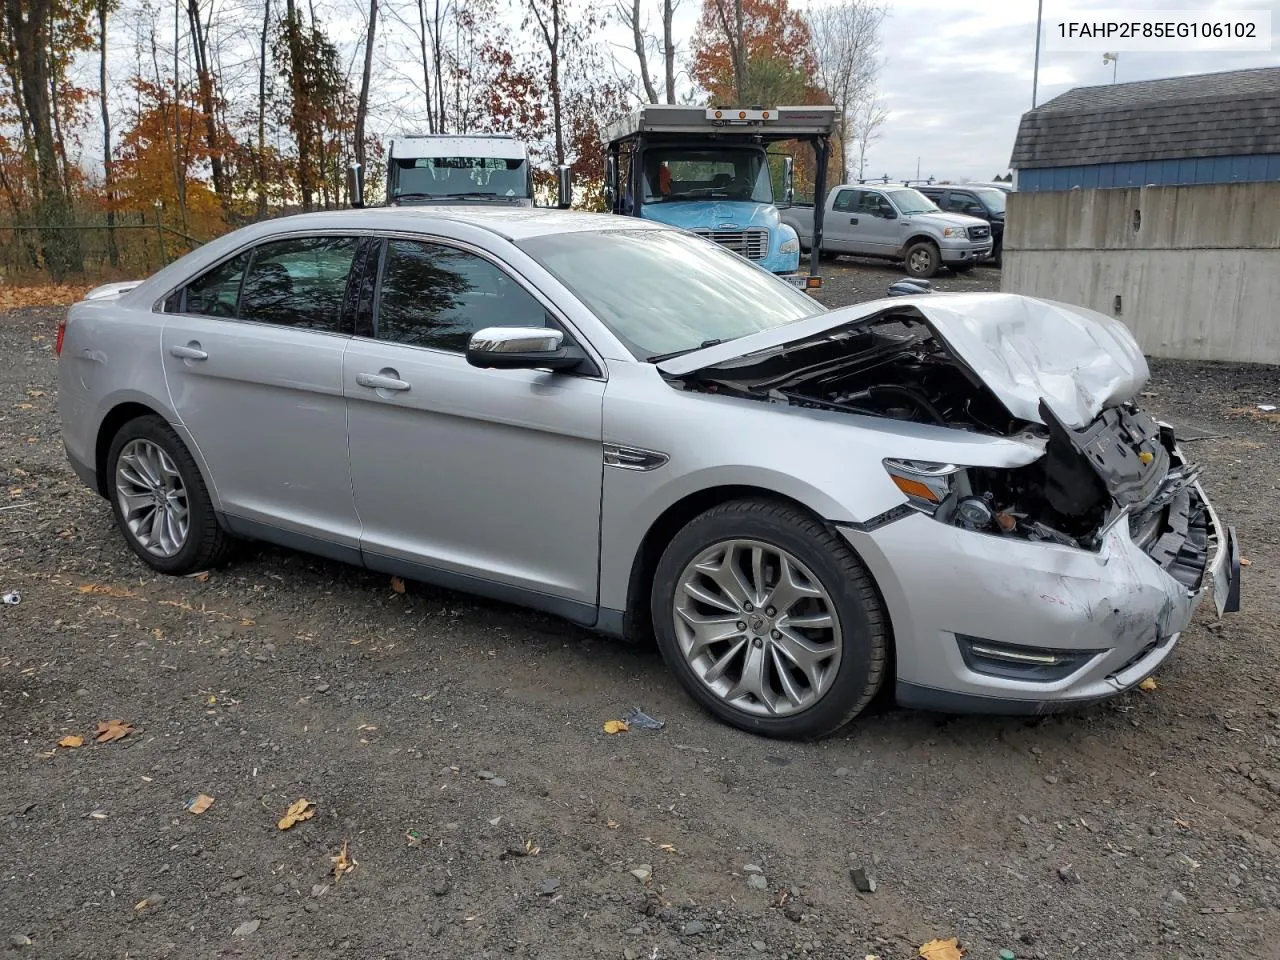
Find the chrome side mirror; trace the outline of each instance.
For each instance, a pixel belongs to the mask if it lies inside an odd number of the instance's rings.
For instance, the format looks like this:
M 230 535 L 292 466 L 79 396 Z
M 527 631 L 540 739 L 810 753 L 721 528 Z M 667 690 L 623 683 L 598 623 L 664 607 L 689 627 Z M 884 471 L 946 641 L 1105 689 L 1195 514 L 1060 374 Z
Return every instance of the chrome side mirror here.
M 788 207 L 794 204 L 794 158 L 790 156 L 783 157 L 783 183 L 785 202 Z
M 467 362 L 474 367 L 497 369 L 545 369 L 555 371 L 566 371 L 576 369 L 586 361 L 586 355 L 574 344 L 566 344 L 563 332 L 549 328 L 513 327 L 492 327 L 479 330 L 471 336 L 466 351 Z

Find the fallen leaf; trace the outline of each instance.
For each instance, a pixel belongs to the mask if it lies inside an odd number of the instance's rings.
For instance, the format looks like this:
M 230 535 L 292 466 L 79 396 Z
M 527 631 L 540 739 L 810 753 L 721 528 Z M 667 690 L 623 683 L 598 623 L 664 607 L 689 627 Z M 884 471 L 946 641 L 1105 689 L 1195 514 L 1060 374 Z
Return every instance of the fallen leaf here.
M 526 840 L 525 849 L 525 854 L 529 856 L 537 856 L 540 852 L 540 847 L 534 844 L 533 839 Z
M 45 392 L 40 390 L 33 389 L 26 391 L 26 395 L 30 398 L 39 398 L 45 396 Z
M 54 750 L 45 751 L 37 753 L 37 757 L 41 759 L 47 759 L 51 758 L 56 755 L 56 749 Z
M 673 854 L 677 852 L 675 846 L 669 843 L 667 844 L 662 844 L 660 848 L 665 852 Z
M 1249 558 L 1241 558 L 1240 563 L 1241 566 L 1251 566 L 1252 562 Z
M 403 579 L 397 576 L 392 576 L 390 582 L 391 589 L 398 594 L 404 594 L 406 591 L 405 583 Z
M 136 598 L 136 594 L 126 589 L 108 585 L 92 584 L 84 584 L 79 589 L 81 593 L 90 594 L 100 594 L 110 596 L 116 598 Z
M 346 874 L 354 870 L 357 865 L 357 861 L 350 857 L 348 850 L 348 842 L 344 840 L 341 850 L 336 856 L 331 858 L 334 865 L 333 870 L 335 881 L 339 880 Z
M 609 720 L 604 723 L 603 729 L 606 734 L 617 734 L 621 732 L 625 732 L 629 730 L 629 726 L 626 722 L 619 720 Z
M 24 492 L 24 488 L 20 487 L 13 487 L 8 490 L 10 498 L 16 498 L 21 496 Z
M 620 825 L 617 821 L 611 819 L 606 821 L 606 825 L 609 829 L 614 830 L 618 829 Z
M 289 807 L 285 815 L 278 823 L 278 829 L 287 830 L 297 823 L 312 818 L 316 812 L 314 803 L 301 797 Z
M 957 938 L 953 937 L 946 940 L 936 939 L 922 945 L 919 949 L 919 956 L 928 960 L 961 960 L 963 952 L 959 946 Z
M 210 579 L 210 575 L 209 571 L 203 571 L 196 573 L 187 575 L 188 578 L 201 583 L 207 583 Z
M 99 722 L 95 731 L 96 735 L 96 742 L 101 743 L 113 742 L 122 739 L 135 729 L 125 721 L 120 719 L 114 719 L 106 721 Z
M 1154 677 L 1148 677 L 1139 684 L 1139 688 L 1146 692 L 1154 691 L 1159 687 Z
M 144 898 L 144 899 L 135 904 L 133 909 L 136 911 L 140 911 L 150 905 L 148 899 Z
M 17 403 L 17 408 L 21 410 L 29 410 L 34 409 L 34 405 L 27 403 Z
M 193 814 L 201 814 L 207 810 L 214 803 L 214 798 L 206 794 L 202 793 L 189 801 L 186 805 L 187 810 Z
M 64 737 L 58 741 L 57 746 L 69 749 L 77 748 L 83 746 L 84 741 L 82 737 L 75 735 L 70 735 Z

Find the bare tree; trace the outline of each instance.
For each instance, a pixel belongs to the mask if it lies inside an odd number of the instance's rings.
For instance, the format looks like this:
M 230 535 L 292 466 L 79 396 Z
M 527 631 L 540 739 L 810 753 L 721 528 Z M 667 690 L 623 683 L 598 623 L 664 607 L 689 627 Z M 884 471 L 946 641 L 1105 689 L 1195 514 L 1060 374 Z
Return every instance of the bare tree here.
M 736 102 L 741 103 L 745 102 L 745 91 L 747 75 L 747 59 L 743 0 L 710 0 L 717 21 L 723 33 L 729 49 L 734 79 L 734 90 Z
M 852 141 L 858 148 L 858 179 L 863 179 L 865 175 L 866 154 L 870 146 L 880 139 L 879 129 L 887 119 L 889 114 L 882 100 L 873 96 L 868 96 L 855 106 L 850 121 L 850 133 Z
M 354 150 L 356 159 L 363 171 L 366 164 L 365 129 L 368 110 L 368 103 L 373 61 L 373 50 L 375 38 L 378 9 L 378 0 L 370 0 L 369 16 L 365 44 L 363 73 L 356 111 L 354 138 Z
M 257 190 L 257 214 L 259 218 L 266 218 L 268 210 L 266 187 L 266 147 L 267 61 L 271 19 L 271 0 L 264 0 L 262 26 L 260 37 L 259 60 L 257 126 L 256 182 Z
M 850 139 L 853 115 L 873 94 L 879 67 L 880 29 L 886 14 L 884 6 L 871 0 L 841 0 L 837 4 L 812 8 L 806 14 L 817 71 L 815 79 L 830 97 L 837 110 L 837 141 L 840 145 L 841 181 L 847 181 L 850 173 L 845 148 Z
M 615 11 L 619 21 L 631 31 L 634 50 L 639 65 L 640 75 L 647 103 L 655 103 L 659 100 L 650 73 L 648 61 L 648 38 L 645 33 L 641 9 L 641 0 L 620 0 L 616 0 Z
M 210 58 L 208 39 L 208 24 L 202 20 L 201 0 L 187 0 L 187 11 L 191 34 L 192 52 L 195 60 L 197 87 L 205 130 L 205 142 L 208 149 L 214 190 L 223 208 L 224 214 L 229 214 L 231 206 L 231 190 L 224 164 L 215 94 L 215 80 Z M 212 19 L 213 12 L 211 3 L 209 15 Z
M 663 53 L 664 63 L 666 103 L 671 104 L 676 104 L 675 73 L 675 45 L 673 39 L 673 26 L 674 14 L 679 5 L 679 0 L 663 0 L 663 11 L 662 15 L 663 29 Z
M 115 215 L 114 166 L 112 150 L 110 112 L 108 100 L 107 23 L 111 5 L 109 0 L 98 0 L 97 7 L 99 34 L 99 92 L 103 139 L 104 171 L 104 190 L 105 194 L 108 255 L 112 267 L 118 265 L 119 255 L 115 227 Z
M 526 0 L 529 11 L 541 34 L 547 51 L 547 75 L 551 101 L 555 146 L 555 162 L 564 165 L 566 156 L 563 117 L 561 45 L 563 37 L 562 30 L 562 19 L 564 0 Z

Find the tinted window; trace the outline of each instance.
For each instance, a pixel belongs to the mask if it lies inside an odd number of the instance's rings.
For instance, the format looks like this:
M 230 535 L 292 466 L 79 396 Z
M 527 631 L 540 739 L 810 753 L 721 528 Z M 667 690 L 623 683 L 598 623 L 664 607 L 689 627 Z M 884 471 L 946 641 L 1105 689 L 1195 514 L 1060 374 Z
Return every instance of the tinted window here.
M 833 209 L 839 211 L 847 211 L 852 210 L 857 192 L 852 190 L 842 190 L 837 195 L 833 205 Z
M 253 249 L 252 261 L 242 284 L 238 315 L 241 319 L 339 333 L 342 329 L 343 302 L 348 278 L 357 244 L 356 238 L 334 237 L 308 237 L 284 240 L 263 244 Z
M 185 289 L 166 302 L 166 310 L 174 312 L 180 311 L 191 314 L 233 318 L 236 314 L 237 300 L 244 271 L 249 259 L 249 253 L 243 253 L 221 264 L 189 283 Z M 185 292 L 185 307 L 182 303 L 181 296 Z
M 498 326 L 545 326 L 548 322 L 543 306 L 510 277 L 488 261 L 462 250 L 431 243 L 394 239 L 388 241 L 376 318 L 377 338 L 405 344 L 464 353 L 470 336 L 482 328 Z

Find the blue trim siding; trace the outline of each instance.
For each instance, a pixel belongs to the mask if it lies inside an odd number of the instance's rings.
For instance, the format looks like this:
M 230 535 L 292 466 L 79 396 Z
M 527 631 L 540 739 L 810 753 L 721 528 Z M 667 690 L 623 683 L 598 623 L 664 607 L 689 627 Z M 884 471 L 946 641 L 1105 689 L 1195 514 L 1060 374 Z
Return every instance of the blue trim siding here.
M 1021 192 L 1036 192 L 1072 189 L 1077 186 L 1083 189 L 1139 187 L 1151 184 L 1162 186 L 1269 181 L 1280 181 L 1280 154 L 1178 159 L 1062 167 L 1019 169 L 1017 177 L 1017 189 Z

